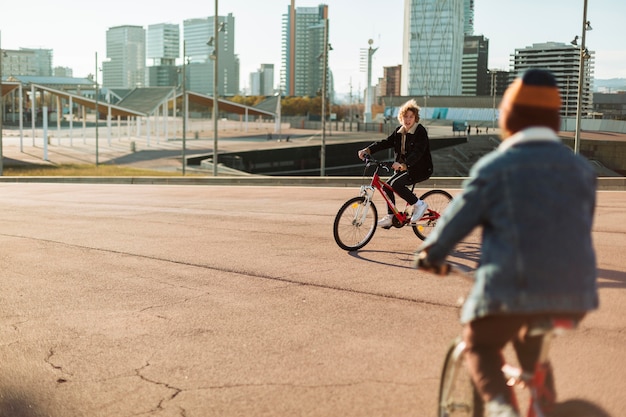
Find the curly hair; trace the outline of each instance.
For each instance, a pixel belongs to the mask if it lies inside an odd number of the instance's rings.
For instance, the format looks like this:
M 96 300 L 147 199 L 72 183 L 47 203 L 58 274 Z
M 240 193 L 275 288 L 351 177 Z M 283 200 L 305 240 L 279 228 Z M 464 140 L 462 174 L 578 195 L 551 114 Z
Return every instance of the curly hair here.
M 413 99 L 411 99 L 401 106 L 398 113 L 398 119 L 401 124 L 403 123 L 403 118 L 407 111 L 412 111 L 414 114 L 416 118 L 416 124 L 419 120 L 419 114 L 420 108 L 417 104 L 417 102 Z

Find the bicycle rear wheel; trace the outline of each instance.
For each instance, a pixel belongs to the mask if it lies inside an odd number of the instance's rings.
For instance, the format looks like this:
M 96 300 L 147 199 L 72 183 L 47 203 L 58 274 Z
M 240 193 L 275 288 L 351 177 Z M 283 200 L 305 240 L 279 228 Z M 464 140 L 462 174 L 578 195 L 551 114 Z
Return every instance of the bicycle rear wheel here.
M 427 203 L 428 207 L 422 218 L 412 225 L 414 233 L 423 241 L 432 231 L 436 225 L 438 220 L 452 200 L 452 196 L 447 191 L 435 189 L 428 191 L 419 198 Z
M 359 249 L 365 246 L 371 239 L 375 232 L 377 224 L 377 209 L 373 203 L 366 204 L 366 199 L 362 195 L 348 200 L 339 210 L 335 218 L 333 228 L 334 238 L 336 242 L 342 249 L 350 251 Z
M 448 351 L 445 359 L 440 382 L 437 417 L 483 417 L 484 406 L 482 400 L 474 386 L 466 367 L 463 355 L 463 346 L 459 337 L 451 346 Z

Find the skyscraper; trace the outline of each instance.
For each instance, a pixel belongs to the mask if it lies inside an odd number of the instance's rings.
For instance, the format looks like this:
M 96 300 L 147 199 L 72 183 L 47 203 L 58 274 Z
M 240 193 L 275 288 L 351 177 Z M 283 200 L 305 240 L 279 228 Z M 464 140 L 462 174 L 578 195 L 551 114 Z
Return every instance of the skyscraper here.
M 166 23 L 149 25 L 147 31 L 147 59 L 152 61 L 152 65 L 148 67 L 148 86 L 176 86 L 178 82 L 178 76 L 176 64 L 176 59 L 180 57 L 180 34 L 179 25 Z
M 102 86 L 112 88 L 132 88 L 145 86 L 145 70 L 146 66 L 145 51 L 145 30 L 140 26 L 135 26 L 128 25 L 109 28 L 106 34 L 106 52 L 108 60 L 102 63 L 103 77 Z
M 488 70 L 488 60 L 489 40 L 482 35 L 478 36 L 465 36 L 464 41 L 462 72 L 462 94 L 470 96 L 487 96 L 491 95 L 491 85 L 490 74 Z
M 269 96 L 274 94 L 274 64 L 261 64 L 260 68 L 257 72 L 250 74 L 250 95 L 260 95 Z
M 403 63 L 402 94 L 411 96 L 448 95 L 461 95 L 462 89 L 462 78 L 461 74 L 464 34 L 466 23 L 464 16 L 464 7 L 469 0 L 405 0 L 403 52 Z
M 231 13 L 226 16 L 218 16 L 218 40 L 213 39 L 214 33 L 215 17 L 190 19 L 183 21 L 184 40 L 186 44 L 186 52 L 189 63 L 187 67 L 187 81 L 189 90 L 205 94 L 213 94 L 213 79 L 214 75 L 213 62 L 214 52 L 217 51 L 218 61 L 217 88 L 219 96 L 231 96 L 239 93 L 239 60 L 234 51 L 235 19 Z
M 555 42 L 533 44 L 525 48 L 515 49 L 515 53 L 511 55 L 510 65 L 512 69 L 513 75 L 518 75 L 530 68 L 541 68 L 551 71 L 554 75 L 561 91 L 562 107 L 561 114 L 566 117 L 572 117 L 576 115 L 577 107 L 577 95 L 580 59 L 580 51 L 578 47 L 567 44 Z M 588 57 L 585 61 L 585 75 L 583 81 L 581 103 L 582 114 L 586 115 L 592 111 L 593 105 L 593 93 L 594 55 L 593 51 L 588 51 Z
M 321 93 L 323 81 L 323 61 L 322 57 L 324 50 L 324 33 L 328 17 L 328 6 L 322 4 L 316 7 L 295 7 L 295 0 L 291 0 L 291 4 L 288 8 L 288 12 L 283 17 L 282 52 L 281 60 L 280 87 L 283 95 L 294 96 L 306 96 L 313 97 Z

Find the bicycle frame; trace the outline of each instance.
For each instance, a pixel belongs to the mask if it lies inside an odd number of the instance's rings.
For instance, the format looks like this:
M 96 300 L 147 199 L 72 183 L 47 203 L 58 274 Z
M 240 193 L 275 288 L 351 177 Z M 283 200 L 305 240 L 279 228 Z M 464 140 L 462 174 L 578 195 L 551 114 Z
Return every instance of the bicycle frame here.
M 363 185 L 360 189 L 360 196 L 364 196 L 367 200 L 367 206 L 374 196 L 374 190 L 377 190 L 384 199 L 387 205 L 392 211 L 399 224 L 407 224 L 410 220 L 405 208 L 404 212 L 399 210 L 396 205 L 390 198 L 385 190 L 395 193 L 392 187 L 383 180 L 381 178 L 378 172 L 381 165 L 378 164 L 372 178 L 370 185 Z
M 503 365 L 502 371 L 510 387 L 519 386 L 528 388 L 530 394 L 526 417 L 547 417 L 545 412 L 555 405 L 556 400 L 555 395 L 545 384 L 550 368 L 548 358 L 550 343 L 555 336 L 567 330 L 575 328 L 577 324 L 576 320 L 570 319 L 551 319 L 549 326 L 533 326 L 528 334 L 542 337 L 542 343 L 540 353 L 533 372 L 529 373 L 507 363 Z M 466 346 L 463 341 L 459 341 L 454 347 L 452 352 L 453 358 L 456 358 L 454 368 L 450 378 L 446 381 L 448 385 L 447 390 L 453 385 L 458 375 L 462 370 Z M 519 405 L 517 397 L 513 391 L 511 397 L 514 407 L 519 410 Z M 455 404 L 450 404 L 453 408 L 458 406 Z
M 564 318 L 552 318 L 547 325 L 543 324 L 532 326 L 528 334 L 542 336 L 541 350 L 533 373 L 524 372 L 519 368 L 506 364 L 502 368 L 503 373 L 508 379 L 507 385 L 511 386 L 520 385 L 528 388 L 530 393 L 529 403 L 527 413 L 527 417 L 546 417 L 543 409 L 553 407 L 556 401 L 555 394 L 546 385 L 546 379 L 550 371 L 548 356 L 551 343 L 555 336 L 564 332 L 575 328 L 577 324 L 577 320 Z M 519 409 L 516 396 L 512 396 L 516 408 Z

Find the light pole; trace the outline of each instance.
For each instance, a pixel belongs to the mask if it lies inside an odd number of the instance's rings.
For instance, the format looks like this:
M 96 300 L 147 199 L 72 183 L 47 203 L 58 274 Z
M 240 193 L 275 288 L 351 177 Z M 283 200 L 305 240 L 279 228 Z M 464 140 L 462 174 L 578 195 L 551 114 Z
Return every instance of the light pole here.
M 182 175 L 184 176 L 186 172 L 186 138 L 187 124 L 188 104 L 186 88 L 186 62 L 187 58 L 186 53 L 186 41 L 183 41 L 183 56 L 182 79 L 182 87 L 183 109 L 183 117 L 182 124 L 183 128 L 182 137 Z
M 325 132 L 326 107 L 327 77 L 328 55 L 328 19 L 324 19 L 323 53 L 322 66 L 322 86 L 321 90 L 322 94 L 321 101 L 321 112 L 322 134 L 321 153 L 320 157 L 321 161 L 320 170 L 320 176 L 325 176 L 325 162 L 326 156 L 325 141 L 326 137 Z
M 214 50 L 211 58 L 214 60 L 213 65 L 213 120 L 214 124 L 213 163 L 213 176 L 218 176 L 218 90 L 217 92 L 218 84 L 217 80 L 218 76 L 218 51 L 219 47 L 218 36 L 219 29 L 218 0 L 215 0 L 214 32 Z
M 580 150 L 580 136 L 582 108 L 583 85 L 585 78 L 585 61 L 588 57 L 588 53 L 585 46 L 586 32 L 590 27 L 589 23 L 587 20 L 587 0 L 584 0 L 583 20 L 582 27 L 582 34 L 579 58 L 579 74 L 577 96 L 577 106 L 574 145 L 574 151 L 577 155 Z
M 496 86 L 495 82 L 496 72 L 494 69 L 490 70 L 491 74 L 491 87 L 492 99 L 493 103 L 492 104 L 492 130 L 495 130 L 496 108 L 495 104 L 496 102 Z
M 95 56 L 95 165 L 98 166 L 99 164 L 99 133 L 98 128 L 99 116 L 98 99 L 99 101 L 98 71 L 98 55 L 96 51 Z
M 3 136 L 2 129 L 3 131 L 4 108 L 4 98 L 2 84 L 3 73 L 2 68 L 2 59 L 3 53 L 1 45 L 1 31 L 0 33 L 0 176 L 4 175 L 3 174 Z

